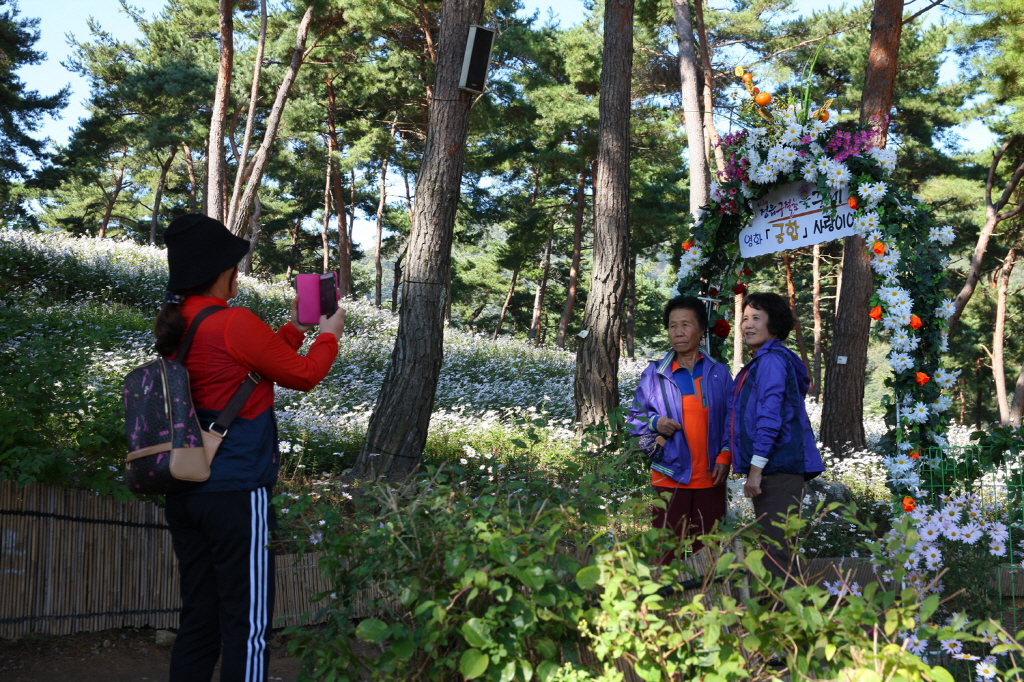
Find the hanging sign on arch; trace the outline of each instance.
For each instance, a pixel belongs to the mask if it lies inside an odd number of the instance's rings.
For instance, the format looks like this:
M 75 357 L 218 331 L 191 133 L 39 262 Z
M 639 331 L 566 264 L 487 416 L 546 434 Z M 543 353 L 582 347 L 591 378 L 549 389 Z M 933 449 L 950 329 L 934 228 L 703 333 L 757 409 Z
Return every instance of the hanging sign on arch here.
M 784 185 L 760 198 L 752 201 L 753 221 L 739 232 L 740 253 L 744 259 L 766 254 L 808 246 L 856 234 L 855 227 L 856 211 L 849 206 L 849 188 L 845 185 L 832 191 L 824 202 L 815 185 L 804 180 Z M 834 217 L 829 209 L 835 209 Z

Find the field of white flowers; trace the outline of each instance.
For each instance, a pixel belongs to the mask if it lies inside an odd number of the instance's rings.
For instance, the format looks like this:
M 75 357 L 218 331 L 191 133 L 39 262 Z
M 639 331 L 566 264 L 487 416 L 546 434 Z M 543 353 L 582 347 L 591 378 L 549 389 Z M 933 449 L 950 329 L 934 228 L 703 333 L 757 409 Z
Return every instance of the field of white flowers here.
M 58 352 L 74 362 L 42 363 L 38 384 L 60 401 L 75 407 L 65 419 L 116 423 L 116 394 L 123 374 L 152 355 L 151 320 L 161 304 L 167 269 L 163 250 L 115 240 L 5 231 L 0 232 L 0 277 L 15 285 L 0 298 L 0 309 L 7 319 L 26 319 L 24 328 L 0 338 L 4 352 L 23 361 Z M 557 349 L 537 348 L 518 340 L 493 340 L 449 327 L 445 337 L 445 359 L 438 388 L 427 455 L 451 461 L 462 458 L 465 449 L 505 456 L 520 448 L 526 428 L 532 430 L 531 454 L 555 458 L 573 451 L 572 406 L 574 355 Z M 399 317 L 361 300 L 347 303 L 348 323 L 333 370 L 320 385 L 308 393 L 277 389 L 277 404 L 281 433 L 293 456 L 286 462 L 285 473 L 337 471 L 351 465 L 360 445 L 390 354 Z M 231 304 L 249 307 L 273 326 L 286 321 L 292 292 L 287 282 L 270 283 L 244 276 L 240 278 L 240 294 Z M 879 457 L 868 451 L 839 463 L 827 477 L 854 486 L 868 498 L 886 500 L 884 473 Z M 622 361 L 619 378 L 624 403 L 630 399 L 646 360 Z M 880 418 L 870 416 L 865 423 L 871 446 L 885 431 Z M 950 434 L 951 444 L 966 444 L 969 428 L 955 427 Z M 811 401 L 807 406 L 815 428 L 820 418 L 820 407 Z M 82 367 L 80 375 L 69 374 L 72 367 Z

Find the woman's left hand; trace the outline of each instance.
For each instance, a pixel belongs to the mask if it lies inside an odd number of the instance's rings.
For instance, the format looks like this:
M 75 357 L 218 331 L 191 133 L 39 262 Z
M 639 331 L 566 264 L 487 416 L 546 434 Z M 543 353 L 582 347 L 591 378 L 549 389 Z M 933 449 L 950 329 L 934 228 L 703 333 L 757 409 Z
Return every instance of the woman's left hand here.
M 725 484 L 728 478 L 730 470 L 730 465 L 726 463 L 716 463 L 713 472 L 713 486 L 717 487 Z
M 305 325 L 298 322 L 297 308 L 299 298 L 297 296 L 292 299 L 291 306 L 291 313 L 290 322 L 299 332 L 305 333 L 312 329 L 315 325 Z
M 744 485 L 744 496 L 751 499 L 759 496 L 762 492 L 761 487 L 762 475 L 762 471 L 760 467 L 751 466 L 747 479 Z

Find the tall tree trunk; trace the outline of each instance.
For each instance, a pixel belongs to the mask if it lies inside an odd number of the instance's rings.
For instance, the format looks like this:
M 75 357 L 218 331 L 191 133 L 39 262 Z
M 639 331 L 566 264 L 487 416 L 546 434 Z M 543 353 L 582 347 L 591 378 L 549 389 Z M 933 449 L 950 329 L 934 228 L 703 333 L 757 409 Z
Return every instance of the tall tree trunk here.
M 290 257 L 286 273 L 286 282 L 291 283 L 294 265 L 299 259 L 298 239 L 301 225 L 305 216 L 300 214 L 293 227 L 291 238 L 290 253 Z
M 814 323 L 813 336 L 814 334 L 813 361 L 811 371 L 812 384 L 810 388 L 809 395 L 816 400 L 820 399 L 821 391 L 822 333 L 821 302 L 820 243 L 813 246 L 813 262 L 812 275 L 813 279 L 812 304 Z
M 1010 407 L 1007 424 L 1013 426 L 1020 426 L 1022 421 L 1022 415 L 1024 415 L 1024 364 L 1022 364 L 1021 369 L 1018 375 L 1013 398 Z
M 604 42 L 600 88 L 597 172 L 594 182 L 594 239 L 592 275 L 585 310 L 583 327 L 589 333 L 579 345 L 574 385 L 578 429 L 604 423 L 610 410 L 618 406 L 620 401 L 617 378 L 622 309 L 626 292 L 626 263 L 628 258 L 629 236 L 630 91 L 633 50 L 634 0 L 606 0 L 604 19 Z
M 507 295 L 501 310 L 492 340 L 498 340 L 503 324 L 503 322 L 511 302 L 514 292 L 520 268 L 519 266 L 515 266 Z
M 341 180 L 341 170 L 333 170 L 333 158 L 340 151 L 336 123 L 336 100 L 333 85 L 333 77 L 329 76 L 326 79 L 328 98 L 327 120 L 328 124 L 328 149 L 331 159 L 333 189 L 332 194 L 334 198 L 335 210 L 338 216 L 338 255 L 339 289 L 342 297 L 347 298 L 352 295 L 351 286 L 352 275 L 351 266 L 351 244 L 346 213 L 346 207 Z
M 198 213 L 197 194 L 197 181 L 195 173 L 194 164 L 191 150 L 187 144 L 182 145 L 185 155 L 185 160 L 187 172 L 189 180 L 189 207 L 190 213 Z
M 551 251 L 553 238 L 553 224 L 549 229 L 549 234 L 545 246 L 544 255 L 541 261 L 541 279 L 538 285 L 535 298 L 533 314 L 529 336 L 530 339 L 534 340 L 536 346 L 540 347 L 540 339 L 541 335 L 540 330 L 544 299 L 549 275 Z
M 991 238 L 999 224 L 1003 221 L 1018 216 L 1024 208 L 1024 196 L 1011 210 L 1003 211 L 1024 176 L 1024 161 L 1019 165 L 1009 179 L 1000 197 L 993 202 L 992 194 L 996 172 L 1004 154 L 1019 139 L 1012 134 L 1001 146 L 994 155 L 989 168 L 985 191 L 986 220 L 979 234 L 969 267 L 967 277 L 960 291 L 954 300 L 954 313 L 949 319 L 948 330 L 951 337 L 967 304 L 972 296 L 982 273 L 983 261 Z
M 249 172 L 248 160 L 253 128 L 266 39 L 267 19 L 267 0 L 260 0 L 261 21 L 256 53 L 252 83 L 241 152 L 238 159 L 231 199 L 229 206 L 227 223 L 232 224 L 239 207 L 239 195 L 242 184 Z
M 177 145 L 172 145 L 166 162 L 161 165 L 161 171 L 154 197 L 154 203 L 150 229 L 149 244 L 155 246 L 156 235 L 163 192 L 166 182 L 166 178 L 177 151 Z
M 313 14 L 313 7 L 309 6 L 299 23 L 295 42 L 290 63 L 283 80 L 277 91 L 261 144 L 254 156 L 249 174 L 240 203 L 241 208 L 235 216 L 233 222 L 228 226 L 234 234 L 243 233 L 247 216 L 245 214 L 247 207 L 253 204 L 254 198 L 260 186 L 264 172 L 269 161 L 271 150 L 275 141 L 290 88 L 294 82 L 305 56 L 305 46 Z
M 376 213 L 376 223 L 375 266 L 375 307 L 380 308 L 382 304 L 382 262 L 381 257 L 384 209 L 386 204 L 386 177 L 390 153 L 385 153 L 381 167 L 379 183 L 379 201 Z M 394 132 L 394 122 L 392 128 L 392 136 Z
M 262 205 L 258 195 L 253 197 L 253 209 L 249 217 L 249 224 L 247 236 L 250 242 L 250 246 L 249 250 L 241 263 L 241 271 L 247 275 L 252 275 L 253 271 L 253 260 L 261 232 L 260 220 Z
M 794 319 L 794 330 L 801 358 L 808 371 L 810 370 L 810 364 L 808 361 L 805 343 L 802 332 L 800 320 L 796 305 L 795 287 L 792 275 L 791 266 L 791 259 L 789 254 L 785 253 L 783 257 L 786 275 L 787 287 L 789 298 L 789 302 Z
M 713 150 L 719 172 L 725 169 L 724 151 L 719 144 L 719 138 L 713 117 L 713 71 L 711 66 L 710 47 L 704 20 L 703 0 L 694 0 L 694 14 L 699 42 L 699 50 L 703 75 L 703 98 L 706 157 L 709 163 L 711 154 L 706 150 Z
M 322 268 L 325 273 L 329 271 L 330 267 L 329 233 L 329 225 L 331 213 L 330 209 L 331 205 L 331 159 L 328 153 L 325 175 L 323 216 L 321 228 L 322 254 Z
M 741 330 L 742 325 L 743 295 L 738 294 L 734 296 L 733 346 L 732 372 L 734 376 L 743 368 L 744 360 L 745 342 Z
M 394 264 L 393 283 L 392 290 L 391 305 L 392 313 L 397 312 L 402 272 L 402 263 L 407 251 L 403 249 L 399 254 Z
M 1018 251 L 1022 245 L 1020 241 L 1009 250 L 1000 269 L 997 282 L 995 327 L 993 331 L 992 352 L 992 362 L 996 393 L 996 399 L 1001 423 L 1005 424 L 1010 421 L 1010 407 L 1007 395 L 1006 385 L 1004 352 L 1007 293 L 1009 285 L 1009 281 L 1013 271 Z
M 710 175 L 708 159 L 705 153 L 705 141 L 701 111 L 698 78 L 698 64 L 688 0 L 672 0 L 676 26 L 679 56 L 679 65 L 684 126 L 687 134 L 689 169 L 689 211 L 696 221 L 700 208 L 709 203 L 709 191 Z
M 219 0 L 219 67 L 212 110 L 207 147 L 207 160 L 206 191 L 204 195 L 204 208 L 206 215 L 224 223 L 227 218 L 221 186 L 226 182 L 226 160 L 223 147 L 224 141 L 224 129 L 229 104 L 234 52 L 233 45 L 233 0 Z
M 625 346 L 625 350 L 626 354 L 629 359 L 635 359 L 635 315 L 636 293 L 636 269 L 637 257 L 634 253 L 629 260 L 629 267 L 627 277 L 627 287 L 628 287 L 624 334 Z
M 576 301 L 582 249 L 582 236 L 585 208 L 585 197 L 586 167 L 580 169 L 575 200 L 576 206 L 576 212 L 574 226 L 573 250 L 568 282 L 566 300 L 559 323 L 555 347 L 564 348 L 565 338 Z
M 421 461 L 443 358 L 445 290 L 450 279 L 452 242 L 463 169 L 472 95 L 457 88 L 470 24 L 481 21 L 484 0 L 442 0 L 437 62 L 427 137 L 416 184 L 417 194 L 410 237 L 399 326 L 392 356 L 368 426 L 366 438 L 352 473 L 359 478 L 374 478 L 386 474 L 403 477 L 414 471 Z
M 100 183 L 100 189 L 106 202 L 105 208 L 98 235 L 100 239 L 105 238 L 108 226 L 112 216 L 112 212 L 120 193 L 124 188 L 125 166 L 117 167 L 110 165 L 111 169 L 114 187 L 112 193 L 108 194 L 103 186 Z M 127 158 L 127 148 L 123 148 L 122 155 L 123 160 Z
M 831 347 L 825 375 L 821 435 L 823 444 L 840 457 L 845 451 L 862 451 L 866 446 L 863 418 L 863 406 L 870 319 L 867 314 L 870 297 L 874 290 L 866 243 L 859 235 L 844 238 L 842 280 Z M 870 46 L 860 116 L 861 124 L 877 122 L 875 145 L 885 146 L 888 119 L 892 103 L 902 25 L 903 0 L 875 0 Z M 845 364 L 840 364 L 839 358 L 845 358 Z

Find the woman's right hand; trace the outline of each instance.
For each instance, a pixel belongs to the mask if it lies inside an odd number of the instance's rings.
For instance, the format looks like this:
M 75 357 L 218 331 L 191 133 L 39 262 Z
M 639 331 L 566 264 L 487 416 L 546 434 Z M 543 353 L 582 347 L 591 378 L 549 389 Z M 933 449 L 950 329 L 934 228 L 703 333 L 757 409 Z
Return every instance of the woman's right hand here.
M 321 315 L 319 324 L 320 328 L 320 333 L 332 333 L 336 338 L 340 339 L 344 331 L 345 323 L 345 316 L 346 312 L 344 308 L 339 307 L 335 313 L 329 317 Z
M 667 437 L 671 437 L 683 427 L 679 423 L 672 419 L 667 417 L 659 417 L 656 427 L 657 432 Z

